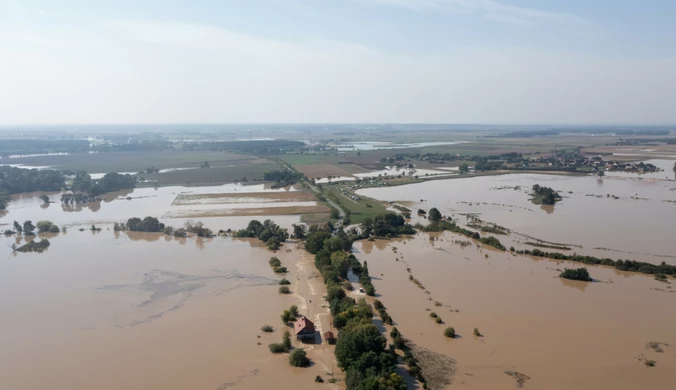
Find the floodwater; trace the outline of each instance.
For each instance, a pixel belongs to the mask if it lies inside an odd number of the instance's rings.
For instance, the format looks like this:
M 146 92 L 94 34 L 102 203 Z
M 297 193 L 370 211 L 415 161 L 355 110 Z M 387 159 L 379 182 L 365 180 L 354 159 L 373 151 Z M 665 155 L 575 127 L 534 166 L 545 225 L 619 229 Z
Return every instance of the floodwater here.
M 513 245 L 518 249 L 534 249 L 523 242 L 538 239 L 556 243 L 567 244 L 573 248 L 572 252 L 616 259 L 632 259 L 658 263 L 676 264 L 676 241 L 672 239 L 676 212 L 676 182 L 672 180 L 634 179 L 619 177 L 568 176 L 536 174 L 510 174 L 431 181 L 402 186 L 360 189 L 357 194 L 385 201 L 409 201 L 406 206 L 414 210 L 436 207 L 445 215 L 451 215 L 462 224 L 467 220 L 460 214 L 473 214 L 485 221 L 495 223 L 511 230 L 511 236 L 497 236 L 506 247 Z M 560 193 L 564 199 L 553 206 L 536 205 L 531 202 L 529 193 L 534 184 L 551 187 Z M 424 220 L 414 215 L 414 222 Z
M 15 220 L 21 223 L 26 220 L 36 221 L 49 220 L 60 226 L 112 224 L 114 222 L 123 222 L 132 217 L 156 216 L 168 225 L 178 227 L 193 214 L 195 218 L 209 217 L 204 213 L 205 209 L 214 211 L 216 215 L 235 212 L 237 207 L 254 207 L 263 209 L 288 204 L 277 202 L 256 202 L 249 205 L 225 205 L 211 204 L 177 205 L 172 203 L 179 196 L 242 193 L 243 197 L 258 193 L 284 193 L 296 190 L 292 188 L 270 189 L 262 185 L 227 184 L 222 186 L 204 187 L 186 187 L 178 186 L 154 188 L 140 188 L 105 194 L 101 202 L 93 202 L 82 205 L 62 205 L 60 201 L 60 193 L 47 193 L 53 203 L 45 204 L 38 197 L 41 193 L 20 194 L 13 196 L 5 213 L 0 214 L 0 229 L 4 225 L 11 225 Z M 212 217 L 203 219 L 205 226 L 216 230 L 229 228 L 236 229 L 245 227 L 252 218 L 246 216 Z M 299 216 L 284 215 L 278 216 L 272 215 L 268 217 L 280 225 L 287 228 L 299 221 Z M 296 206 L 312 208 L 315 202 L 287 202 Z
M 471 141 L 459 141 L 437 142 L 431 142 L 411 143 L 403 144 L 388 142 L 377 142 L 379 141 L 370 142 L 364 141 L 366 142 L 357 142 L 336 144 L 338 151 L 367 150 L 390 149 L 418 148 L 445 145 L 454 145 L 459 144 L 468 143 Z
M 621 390 L 669 388 L 676 371 L 676 297 L 671 284 L 659 282 L 645 275 L 623 273 L 610 268 L 590 267 L 590 274 L 596 281 L 592 283 L 565 281 L 557 277 L 562 269 L 576 264 L 524 257 L 477 247 L 476 243 L 463 247 L 454 241 L 468 241 L 465 237 L 448 233 L 432 235 L 419 233 L 412 239 L 355 243 L 358 259 L 367 262 L 378 296 L 387 308 L 400 332 L 419 345 L 457 360 L 456 372 L 450 387 L 488 390 L 517 388 L 517 380 L 504 371 L 523 374 L 524 388 L 562 390 L 575 389 L 586 390 L 611 389 Z M 451 340 L 443 335 L 445 327 L 454 327 L 459 337 Z M 661 353 L 645 347 L 648 342 L 660 342 Z M 437 325 L 429 315 L 435 313 L 445 322 Z M 643 363 L 647 359 L 656 361 L 655 367 L 648 367 Z M 418 280 L 423 288 L 409 281 L 409 274 Z M 483 337 L 473 336 L 473 328 L 478 328 Z
M 219 237 L 207 240 L 190 238 L 176 240 L 159 234 L 71 231 L 50 238 L 51 246 L 43 253 L 12 253 L 9 247 L 16 238 L 0 237 L 0 389 L 33 390 L 48 388 L 58 390 L 89 390 L 204 389 L 208 390 L 277 388 L 284 383 L 303 389 L 315 388 L 314 377 L 334 370 L 333 348 L 325 344 L 302 344 L 294 340 L 294 347 L 306 349 L 313 364 L 310 368 L 290 368 L 287 355 L 272 355 L 266 345 L 281 341 L 284 326 L 280 321 L 281 311 L 295 304 L 322 329 L 328 330 L 327 309 L 322 307 L 323 283 L 311 273 L 312 258 L 299 253 L 294 244 L 286 244 L 277 255 L 290 272 L 284 276 L 292 282 L 290 296 L 277 293 L 279 276 L 273 273 L 268 264 L 271 253 L 255 241 Z M 265 323 L 275 327 L 274 333 L 264 333 L 260 329 Z
M 393 167 L 388 167 L 384 168 L 386 169 L 362 173 L 353 174 L 357 177 L 362 178 L 372 178 L 382 176 L 421 176 L 440 175 L 447 174 L 447 172 L 443 171 L 427 169 L 419 169 L 403 167 L 399 168 Z

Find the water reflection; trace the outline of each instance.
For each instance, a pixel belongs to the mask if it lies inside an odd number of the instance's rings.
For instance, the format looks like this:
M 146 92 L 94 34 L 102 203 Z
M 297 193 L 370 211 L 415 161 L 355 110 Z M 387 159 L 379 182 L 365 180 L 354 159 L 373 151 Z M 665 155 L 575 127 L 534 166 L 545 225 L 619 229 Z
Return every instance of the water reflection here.
M 546 212 L 546 214 L 553 214 L 555 209 L 555 206 L 553 205 L 546 205 L 542 204 L 544 205 L 540 205 L 540 209 Z
M 587 282 L 571 280 L 563 278 L 559 278 L 560 282 L 565 286 L 567 287 L 571 287 L 580 291 L 584 292 L 588 286 L 592 282 Z

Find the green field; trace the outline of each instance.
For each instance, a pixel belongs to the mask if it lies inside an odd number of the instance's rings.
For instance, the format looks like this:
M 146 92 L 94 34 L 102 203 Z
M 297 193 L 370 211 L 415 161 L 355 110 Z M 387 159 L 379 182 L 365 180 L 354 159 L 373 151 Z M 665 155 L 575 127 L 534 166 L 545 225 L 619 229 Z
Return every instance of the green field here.
M 23 164 L 31 166 L 50 166 L 57 169 L 85 170 L 90 173 L 127 172 L 138 172 L 152 166 L 162 169 L 169 168 L 179 168 L 198 167 L 207 160 L 212 167 L 221 166 L 246 164 L 260 159 L 252 156 L 221 152 L 202 151 L 194 152 L 157 151 L 153 152 L 104 152 L 91 154 L 87 153 L 77 153 L 61 156 L 43 156 L 12 159 L 11 164 Z
M 150 183 L 146 183 L 143 185 L 155 185 L 155 180 L 158 186 L 180 185 L 191 186 L 217 185 L 221 184 L 241 181 L 244 177 L 249 182 L 262 181 L 264 172 L 280 168 L 277 164 L 270 162 L 251 162 L 239 165 L 229 166 L 213 166 L 210 168 L 201 168 L 154 174 L 140 174 L 139 176 L 151 181 Z
M 333 195 L 332 199 L 337 201 L 339 204 L 346 212 L 349 211 L 351 223 L 361 223 L 367 218 L 372 218 L 378 215 L 383 214 L 388 212 L 383 204 L 376 200 L 359 196 L 361 199 L 356 201 L 344 195 L 342 191 L 345 187 L 342 185 L 330 185 L 324 187 L 327 197 L 331 197 Z

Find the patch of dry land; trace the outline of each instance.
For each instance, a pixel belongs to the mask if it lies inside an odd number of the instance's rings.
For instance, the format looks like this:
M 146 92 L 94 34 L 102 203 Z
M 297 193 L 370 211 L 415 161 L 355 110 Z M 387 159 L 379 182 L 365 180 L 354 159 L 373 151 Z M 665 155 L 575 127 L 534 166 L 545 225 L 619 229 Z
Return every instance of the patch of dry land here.
M 244 208 L 220 209 L 194 210 L 171 210 L 162 217 L 169 218 L 188 218 L 211 217 L 242 216 L 259 216 L 266 215 L 270 216 L 289 215 L 324 214 L 330 211 L 326 206 L 320 204 L 308 205 L 284 206 L 275 207 L 276 206 L 263 205 L 252 205 L 252 207 Z
M 289 191 L 287 192 L 251 192 L 229 193 L 195 194 L 179 194 L 172 203 L 172 205 L 219 204 L 261 203 L 288 202 L 303 202 L 314 201 L 315 197 L 310 193 L 303 191 Z

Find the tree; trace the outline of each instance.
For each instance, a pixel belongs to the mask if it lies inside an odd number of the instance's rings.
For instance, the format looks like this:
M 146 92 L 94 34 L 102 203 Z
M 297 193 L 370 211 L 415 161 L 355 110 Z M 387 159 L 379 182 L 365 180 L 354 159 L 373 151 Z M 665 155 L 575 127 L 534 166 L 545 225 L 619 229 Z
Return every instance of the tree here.
M 294 238 L 299 239 L 305 239 L 307 232 L 307 230 L 306 225 L 298 224 L 293 224 L 293 234 Z
M 447 337 L 451 338 L 455 338 L 456 337 L 456 333 L 454 328 L 452 327 L 447 327 L 444 331 L 444 335 Z
M 21 234 L 23 229 L 22 228 L 21 224 L 20 224 L 16 221 L 14 221 L 13 224 L 15 231 L 19 234 Z
M 44 194 L 39 197 L 43 202 L 44 204 L 48 204 L 50 201 L 50 200 L 49 196 L 48 196 Z
M 438 209 L 436 208 L 431 208 L 428 213 L 428 219 L 433 222 L 437 222 L 441 220 L 442 216 Z
M 317 253 L 323 249 L 325 240 L 331 237 L 330 233 L 322 230 L 318 230 L 308 234 L 305 243 L 305 249 L 309 252 L 313 254 Z
M 309 366 L 310 362 L 305 351 L 302 349 L 294 349 L 289 356 L 289 362 L 291 366 L 298 367 L 305 367 Z
M 464 163 L 459 166 L 459 172 L 461 173 L 465 173 L 469 172 L 469 165 L 466 163 Z
M 341 368 L 346 369 L 355 364 L 362 356 L 368 352 L 380 353 L 385 351 L 386 341 L 376 326 L 370 322 L 366 324 L 359 324 L 344 328 L 341 332 L 336 345 L 335 354 L 338 364 Z
M 23 229 L 24 235 L 33 235 L 34 233 L 35 227 L 30 220 L 26 221 L 25 221 L 23 225 Z
M 57 233 L 59 232 L 59 228 L 50 221 L 44 220 L 40 221 L 38 221 L 36 225 L 39 233 L 44 233 L 48 232 Z
M 282 343 L 289 351 L 292 347 L 290 335 L 290 332 L 287 330 L 286 330 L 283 335 L 283 339 Z

